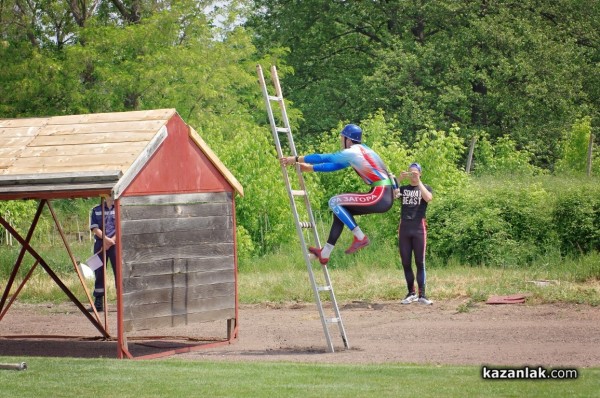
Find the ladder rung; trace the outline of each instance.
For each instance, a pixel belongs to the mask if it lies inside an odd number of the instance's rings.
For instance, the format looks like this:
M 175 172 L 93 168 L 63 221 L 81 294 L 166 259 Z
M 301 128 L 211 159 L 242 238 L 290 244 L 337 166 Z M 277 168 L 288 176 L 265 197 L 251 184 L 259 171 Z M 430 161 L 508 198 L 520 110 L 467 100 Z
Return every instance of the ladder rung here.
M 314 241 L 318 242 L 317 228 L 309 201 L 309 195 L 304 184 L 302 174 L 299 175 L 299 185 L 294 186 L 302 189 L 292 189 L 287 172 L 282 168 L 284 181 L 292 209 L 295 227 L 300 237 L 302 253 L 306 260 L 312 288 L 319 309 L 320 317 L 327 343 L 330 352 L 335 352 L 328 329 L 333 328 L 330 324 L 337 324 L 345 347 L 350 348 L 347 339 L 339 309 L 336 301 L 332 284 L 327 273 L 327 266 L 323 265 L 326 282 L 316 283 L 313 273 L 314 262 L 309 264 L 308 260 L 314 260 L 316 255 L 307 251 L 303 228 L 312 229 Z M 287 138 L 290 150 L 295 153 L 292 131 L 286 111 L 286 104 L 279 83 L 275 66 L 272 66 L 271 71 L 276 95 L 270 95 L 265 82 L 261 65 L 256 65 L 259 79 L 269 118 L 269 122 L 279 154 L 281 154 L 280 140 Z M 303 197 L 309 221 L 300 221 L 298 212 L 296 208 L 297 197 Z M 320 292 L 329 292 L 329 297 L 335 313 L 326 316 L 323 308 L 322 297 L 326 295 Z M 273 109 L 278 107 L 281 111 L 281 117 L 279 121 L 284 127 L 280 127 L 273 116 Z M 295 164 L 295 171 L 300 172 L 300 165 Z M 285 138 L 279 133 L 287 133 Z M 276 100 L 278 106 L 273 105 Z

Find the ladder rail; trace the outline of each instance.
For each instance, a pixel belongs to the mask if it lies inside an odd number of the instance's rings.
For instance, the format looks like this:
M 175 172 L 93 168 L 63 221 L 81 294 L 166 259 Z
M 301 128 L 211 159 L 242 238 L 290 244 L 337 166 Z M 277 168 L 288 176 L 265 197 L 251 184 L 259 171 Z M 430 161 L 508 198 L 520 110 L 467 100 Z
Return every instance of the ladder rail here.
M 290 148 L 292 149 L 292 156 L 298 156 L 295 145 L 285 105 L 283 98 L 283 93 L 281 88 L 276 66 L 272 64 L 271 69 L 271 78 L 276 91 L 276 95 L 280 102 L 280 107 L 284 126 L 287 130 L 287 136 Z M 297 164 L 295 167 L 300 187 L 306 194 L 304 196 L 305 206 L 308 211 L 309 222 L 313 225 L 313 239 L 317 247 L 321 247 L 320 240 L 316 229 L 316 225 L 311 207 L 307 189 L 306 188 L 305 181 L 299 166 Z
M 295 198 L 296 195 L 303 196 L 304 204 L 307 211 L 314 241 L 317 246 L 321 247 L 316 225 L 304 179 L 300 166 L 296 163 L 295 170 L 301 190 L 292 190 L 287 169 L 284 165 L 280 165 L 295 222 L 296 230 L 300 240 L 303 255 L 307 268 L 316 304 L 319 312 L 329 351 L 334 353 L 334 349 L 327 323 L 337 323 L 341 337 L 346 348 L 350 348 L 328 270 L 326 266 L 322 266 L 326 287 L 318 287 L 315 278 L 312 267 L 310 255 L 308 251 L 302 228 L 306 223 L 300 221 Z M 271 78 L 276 91 L 276 96 L 269 95 L 261 65 L 257 65 L 257 71 L 266 107 L 274 141 L 275 141 L 278 159 L 284 157 L 278 133 L 285 132 L 287 137 L 292 156 L 298 156 L 295 146 L 279 80 L 275 66 L 271 66 Z M 328 291 L 336 318 L 326 318 L 320 296 L 320 291 Z M 271 101 L 276 101 L 279 105 L 283 122 L 284 128 L 277 127 L 271 104 Z
M 320 299 L 319 292 L 315 288 L 317 284 L 314 275 L 310 261 L 309 253 L 306 248 L 306 244 L 300 223 L 297 209 L 290 183 L 287 169 L 284 165 L 280 165 L 288 196 L 292 209 L 297 233 L 300 239 L 301 246 L 308 272 L 311 285 L 313 288 L 313 293 L 319 312 L 329 351 L 333 352 L 334 348 L 329 334 L 322 304 Z M 279 138 L 278 131 L 270 102 L 273 97 L 269 96 L 261 66 L 259 64 L 257 68 L 263 94 L 265 99 L 266 107 L 271 127 L 273 138 L 275 142 L 278 158 L 279 159 L 283 157 L 283 153 Z M 294 156 L 298 155 L 292 142 L 290 146 Z M 278 96 L 278 100 L 282 101 L 281 96 Z M 299 171 L 299 165 L 295 166 Z

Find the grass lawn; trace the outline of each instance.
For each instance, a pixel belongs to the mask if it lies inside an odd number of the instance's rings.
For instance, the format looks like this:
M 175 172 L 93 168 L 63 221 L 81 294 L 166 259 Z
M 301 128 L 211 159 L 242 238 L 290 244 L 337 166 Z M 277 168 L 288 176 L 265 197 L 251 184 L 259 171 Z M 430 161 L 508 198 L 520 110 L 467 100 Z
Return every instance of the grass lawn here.
M 188 361 L 173 358 L 153 361 L 136 361 L 109 359 L 33 358 L 18 358 L 0 357 L 2 363 L 28 362 L 28 369 L 24 371 L 0 370 L 0 397 L 137 397 L 325 397 L 549 397 L 553 396 L 584 397 L 596 396 L 600 388 L 600 368 L 579 369 L 579 377 L 574 380 L 542 380 L 516 381 L 482 380 L 480 366 L 392 365 L 333 365 L 323 364 L 223 362 Z
M 400 364 L 372 365 L 341 365 L 263 362 L 253 363 L 190 361 L 174 358 L 150 361 L 139 361 L 108 359 L 41 358 L 35 357 L 9 358 L 0 356 L 0 363 L 27 362 L 29 369 L 25 371 L 0 370 L 0 397 L 188 397 L 394 397 L 597 397 L 600 390 L 600 368 L 581 368 L 576 380 L 482 380 L 481 366 L 447 366 Z M 572 302 L 596 306 L 600 304 L 599 255 L 595 253 L 580 259 L 551 263 L 539 263 L 526 267 L 473 267 L 456 264 L 431 267 L 428 271 L 429 293 L 434 300 L 460 298 L 477 302 L 484 301 L 489 295 L 529 292 L 532 303 Z M 242 262 L 239 276 L 240 302 L 247 303 L 298 301 L 311 302 L 312 296 L 307 279 L 307 271 L 298 253 L 282 250 L 259 260 Z M 405 294 L 403 276 L 397 265 L 397 255 L 391 248 L 389 252 L 375 251 L 360 253 L 343 263 L 333 263 L 330 269 L 338 300 L 397 300 Z M 28 302 L 65 301 L 64 295 L 42 270 L 37 270 L 18 299 Z M 78 297 L 82 297 L 82 289 L 67 262 L 57 250 L 55 264 L 64 264 L 61 276 Z M 5 278 L 18 251 L 0 251 L 0 264 Z M 558 282 L 547 287 L 539 287 L 529 282 L 537 279 L 549 279 Z M 80 259 L 88 255 L 89 247 L 82 245 Z M 114 300 L 114 290 L 109 279 L 109 297 Z

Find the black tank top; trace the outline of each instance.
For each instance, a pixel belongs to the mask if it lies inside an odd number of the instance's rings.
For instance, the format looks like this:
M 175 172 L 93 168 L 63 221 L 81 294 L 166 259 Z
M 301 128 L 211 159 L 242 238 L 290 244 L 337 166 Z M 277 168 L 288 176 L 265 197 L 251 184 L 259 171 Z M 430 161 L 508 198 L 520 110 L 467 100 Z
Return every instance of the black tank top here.
M 400 187 L 401 199 L 401 220 L 420 220 L 425 218 L 428 202 L 422 199 L 421 192 L 418 186 L 406 185 Z M 424 184 L 425 188 L 430 192 L 432 192 L 431 186 Z

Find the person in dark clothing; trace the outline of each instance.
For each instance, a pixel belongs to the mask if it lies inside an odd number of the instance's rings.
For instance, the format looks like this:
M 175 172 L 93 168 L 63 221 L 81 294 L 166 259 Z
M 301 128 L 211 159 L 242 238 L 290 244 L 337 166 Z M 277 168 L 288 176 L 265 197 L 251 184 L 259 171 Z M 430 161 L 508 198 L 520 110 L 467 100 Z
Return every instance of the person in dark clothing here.
M 432 188 L 420 180 L 422 169 L 418 163 L 411 163 L 407 171 L 401 173 L 400 179 L 409 178 L 410 184 L 400 186 L 397 196 L 401 201 L 401 214 L 398 231 L 398 242 L 400 255 L 409 294 L 400 302 L 405 305 L 414 302 L 418 302 L 425 305 L 431 305 L 432 303 L 425 294 L 426 281 L 425 258 L 427 235 L 426 212 L 428 203 L 433 199 Z M 412 269 L 412 258 L 413 252 L 417 271 L 416 278 L 418 289 L 418 296 L 415 290 L 415 276 Z
M 102 250 L 104 248 L 106 252 L 106 259 L 110 260 L 114 274 L 116 261 L 116 236 L 115 217 L 114 200 L 110 197 L 105 199 L 104 204 L 104 221 L 103 218 L 102 204 L 97 206 L 92 209 L 90 220 L 90 229 L 94 235 L 94 246 L 93 250 L 100 258 L 104 263 L 104 256 Z M 93 295 L 95 297 L 94 306 L 97 311 L 103 311 L 104 298 L 105 292 L 104 267 L 106 264 L 104 264 L 94 271 L 95 275 L 95 285 Z

